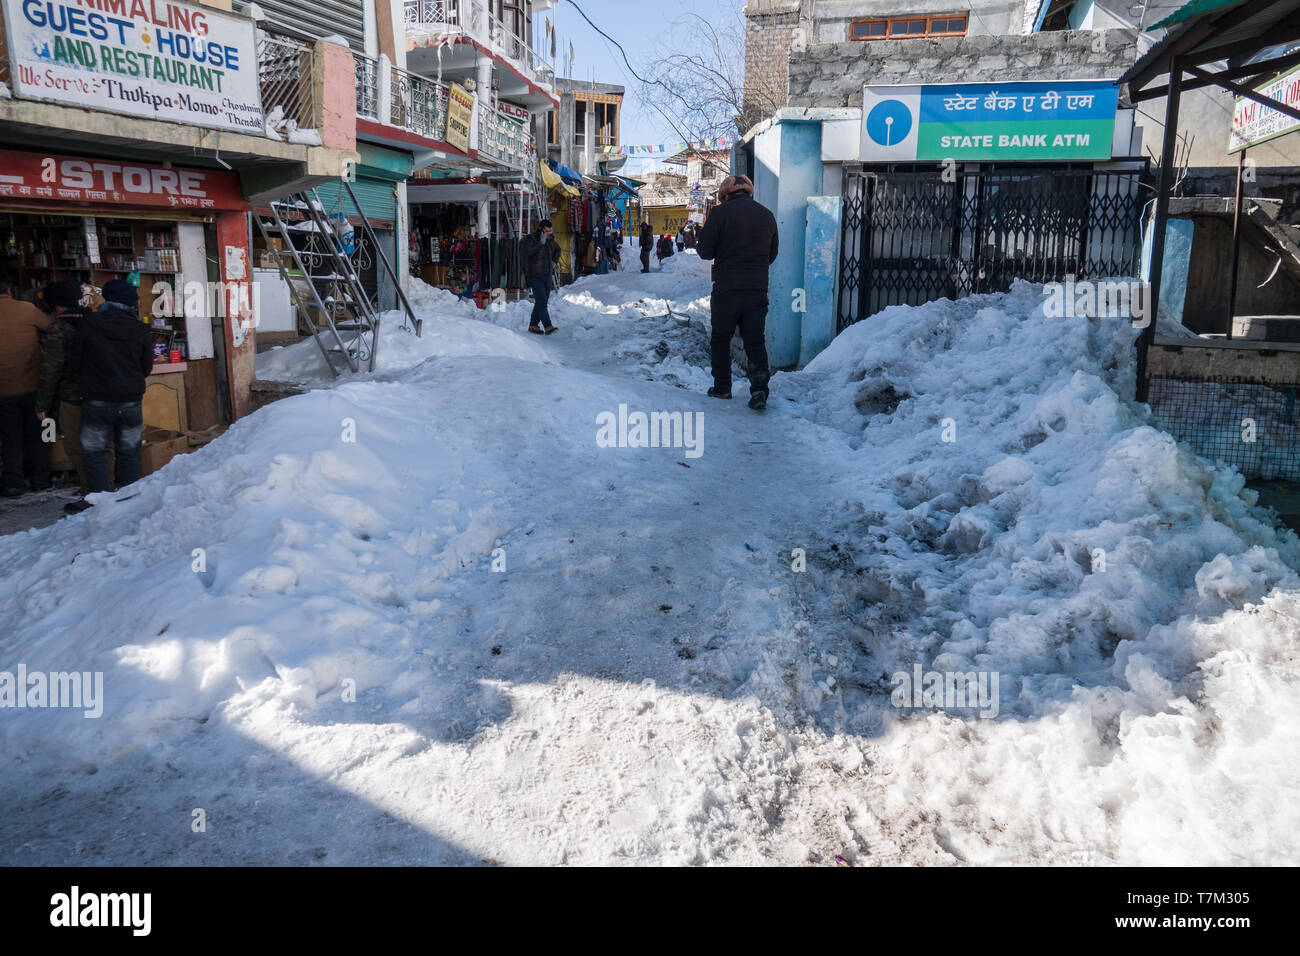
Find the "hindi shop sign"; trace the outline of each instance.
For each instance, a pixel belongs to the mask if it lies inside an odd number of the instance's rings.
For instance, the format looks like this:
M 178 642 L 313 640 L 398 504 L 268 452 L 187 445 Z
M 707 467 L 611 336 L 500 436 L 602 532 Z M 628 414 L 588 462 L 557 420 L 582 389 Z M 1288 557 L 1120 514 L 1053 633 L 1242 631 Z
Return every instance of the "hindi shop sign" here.
M 253 22 L 204 7 L 192 7 L 163 0 L 3 0 L 14 96 L 212 128 L 265 135 Z
M 1098 160 L 1111 158 L 1118 94 L 1117 87 L 1110 81 L 1057 81 L 935 85 L 867 86 L 864 90 L 863 123 L 861 130 L 861 159 L 868 162 Z
M 176 168 L 14 151 L 0 150 L 0 198 L 43 202 L 58 200 L 74 203 L 106 203 L 197 210 L 244 210 L 249 207 L 242 194 L 238 176 L 229 172 Z
M 475 100 L 475 96 L 453 82 L 449 88 L 446 142 L 463 153 L 469 153 L 470 130 Z
M 1239 98 L 1235 100 L 1229 144 L 1227 152 L 1232 153 L 1277 137 L 1300 128 L 1300 121 L 1257 101 L 1245 98 Z M 1300 67 L 1296 67 L 1267 83 L 1256 88 L 1256 92 L 1294 108 L 1300 108 Z

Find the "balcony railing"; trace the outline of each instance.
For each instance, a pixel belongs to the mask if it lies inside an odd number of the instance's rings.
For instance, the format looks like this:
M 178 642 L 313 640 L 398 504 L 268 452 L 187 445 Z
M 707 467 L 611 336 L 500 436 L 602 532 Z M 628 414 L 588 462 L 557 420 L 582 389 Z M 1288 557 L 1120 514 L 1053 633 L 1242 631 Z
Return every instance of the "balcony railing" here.
M 0 17 L 0 84 L 3 84 L 5 89 L 12 93 L 12 87 L 8 57 L 7 38 L 3 21 L 3 17 Z M 0 92 L 0 97 L 4 94 Z
M 393 67 L 388 67 L 388 108 L 386 116 L 381 116 L 385 101 L 383 61 L 355 54 L 356 64 L 356 105 L 358 115 L 417 133 L 434 140 L 446 140 L 449 92 L 448 84 Z M 530 124 L 502 115 L 494 106 L 483 104 L 478 107 L 479 134 L 478 151 L 485 158 L 519 169 L 529 169 L 534 159 Z
M 515 168 L 522 169 L 529 168 L 531 160 L 531 132 L 528 125 L 502 115 L 492 106 L 486 104 L 479 106 L 480 135 L 479 151 L 490 158 Z
M 433 139 L 445 140 L 448 113 L 449 87 L 434 80 L 393 67 L 391 71 L 392 77 L 392 91 L 390 117 L 392 125 L 408 129 Z
M 533 75 L 553 72 L 553 58 L 543 51 L 534 50 L 528 42 L 526 21 L 527 13 L 522 14 L 511 22 L 496 15 L 485 0 L 404 0 L 404 19 L 408 32 L 426 32 L 462 35 L 480 42 Z
M 358 116 L 377 121 L 379 117 L 379 91 L 378 76 L 379 62 L 362 54 L 354 54 L 356 90 L 356 108 Z
M 259 29 L 257 33 L 258 70 L 263 112 L 270 126 L 278 129 L 287 127 L 290 120 L 300 129 L 313 129 L 318 125 L 315 98 L 314 67 L 315 48 L 312 41 Z M 284 126 L 279 122 L 282 117 Z

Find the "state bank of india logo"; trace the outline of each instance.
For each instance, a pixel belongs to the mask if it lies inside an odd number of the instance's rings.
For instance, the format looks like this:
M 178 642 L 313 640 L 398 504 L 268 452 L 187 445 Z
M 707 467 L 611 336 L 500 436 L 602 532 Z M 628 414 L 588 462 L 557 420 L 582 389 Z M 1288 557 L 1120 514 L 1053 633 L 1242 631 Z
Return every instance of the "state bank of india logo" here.
M 894 146 L 906 139 L 913 125 L 912 112 L 903 101 L 896 99 L 888 99 L 880 102 L 869 112 L 866 122 L 866 129 L 869 137 L 877 144 L 887 147 Z

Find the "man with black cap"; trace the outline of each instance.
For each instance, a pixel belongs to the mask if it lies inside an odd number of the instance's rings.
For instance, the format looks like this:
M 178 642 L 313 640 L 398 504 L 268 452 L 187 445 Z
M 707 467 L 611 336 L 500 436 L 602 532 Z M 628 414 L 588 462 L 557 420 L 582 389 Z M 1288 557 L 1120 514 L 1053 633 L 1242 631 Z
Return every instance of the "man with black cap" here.
M 139 479 L 143 423 L 141 403 L 153 364 L 151 333 L 137 315 L 138 295 L 135 287 L 123 279 L 107 281 L 101 290 L 105 301 L 98 311 L 85 316 L 79 338 L 78 361 L 83 399 L 80 437 L 87 481 L 91 493 L 110 490 L 106 452 L 111 445 L 116 445 L 115 473 L 118 489 Z
M 642 273 L 650 273 L 650 258 L 656 242 L 653 230 L 649 220 L 645 220 L 642 224 L 639 241 L 640 249 L 640 258 L 642 265 Z
M 520 245 L 521 262 L 534 297 L 534 304 L 528 331 L 537 334 L 551 334 L 556 331 L 549 316 L 548 303 L 552 285 L 552 273 L 561 253 L 560 248 L 554 237 L 551 219 L 541 221 L 537 229 L 523 238 Z
M 696 241 L 699 258 L 712 261 L 711 337 L 712 365 L 715 384 L 707 393 L 712 397 L 731 399 L 731 339 L 739 327 L 747 357 L 751 396 L 749 406 L 759 411 L 767 406 L 769 371 L 765 339 L 765 323 L 768 306 L 768 272 L 778 253 L 778 227 L 773 213 L 753 199 L 754 185 L 747 176 L 727 176 L 719 190 L 720 204 L 711 211 Z

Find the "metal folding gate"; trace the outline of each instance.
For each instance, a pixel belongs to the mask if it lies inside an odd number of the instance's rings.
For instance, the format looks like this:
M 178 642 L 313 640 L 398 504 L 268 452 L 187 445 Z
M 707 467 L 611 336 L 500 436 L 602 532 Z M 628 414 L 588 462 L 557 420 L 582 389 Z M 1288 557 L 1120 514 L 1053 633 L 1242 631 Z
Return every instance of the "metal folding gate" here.
M 1140 259 L 1144 168 L 1126 171 L 1033 167 L 977 169 L 931 167 L 846 172 L 843 194 L 842 241 L 837 332 L 893 304 L 918 305 L 941 298 L 1007 290 L 1016 277 L 1038 282 L 1136 275 Z

